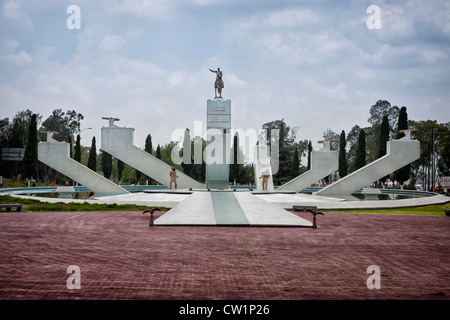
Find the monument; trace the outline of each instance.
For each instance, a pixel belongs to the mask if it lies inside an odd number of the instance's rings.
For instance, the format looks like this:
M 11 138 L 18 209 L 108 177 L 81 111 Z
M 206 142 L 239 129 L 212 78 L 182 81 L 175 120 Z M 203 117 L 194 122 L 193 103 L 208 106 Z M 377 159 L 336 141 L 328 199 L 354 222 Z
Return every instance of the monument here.
M 216 71 L 210 69 L 210 71 L 216 73 L 215 88 L 215 99 L 207 99 L 207 129 L 206 164 L 206 188 L 211 189 L 229 189 L 229 169 L 231 114 L 231 100 L 222 98 L 222 90 L 224 87 L 222 76 L 222 72 L 219 67 Z
M 217 70 L 208 69 L 212 72 L 215 73 L 216 73 L 215 88 L 215 98 L 222 98 L 221 94 L 224 87 L 224 83 L 222 78 L 223 74 L 219 67 Z

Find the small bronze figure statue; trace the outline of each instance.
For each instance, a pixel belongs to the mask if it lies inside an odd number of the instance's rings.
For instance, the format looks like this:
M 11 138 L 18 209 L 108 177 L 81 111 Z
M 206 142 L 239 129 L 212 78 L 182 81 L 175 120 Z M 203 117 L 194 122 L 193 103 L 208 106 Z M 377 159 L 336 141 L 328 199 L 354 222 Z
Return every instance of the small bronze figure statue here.
M 217 70 L 208 69 L 212 72 L 215 73 L 216 73 L 215 88 L 215 98 L 222 98 L 222 96 L 221 94 L 224 87 L 224 83 L 222 78 L 223 74 L 219 67 Z
M 176 179 L 179 177 L 176 175 L 176 171 L 175 166 L 174 168 L 172 165 L 171 170 L 169 174 L 170 178 L 170 189 L 172 189 L 172 183 L 174 183 L 175 187 L 176 190 L 177 188 L 177 184 Z
M 270 175 L 269 171 L 268 170 L 267 168 L 262 174 L 263 175 L 259 178 L 262 179 L 262 188 L 263 190 L 267 190 L 268 186 L 268 182 Z

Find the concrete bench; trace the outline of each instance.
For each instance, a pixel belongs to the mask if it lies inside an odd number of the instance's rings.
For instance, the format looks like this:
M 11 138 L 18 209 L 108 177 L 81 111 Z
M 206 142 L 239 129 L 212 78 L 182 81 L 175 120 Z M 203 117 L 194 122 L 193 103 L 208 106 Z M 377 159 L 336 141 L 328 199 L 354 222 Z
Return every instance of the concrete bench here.
M 1 212 L 4 208 L 7 212 L 10 212 L 14 207 L 16 212 L 22 211 L 22 204 L 0 204 L 0 210 Z
M 293 208 L 294 211 L 303 211 L 303 212 L 307 210 L 305 209 L 309 209 L 308 208 L 313 210 L 317 210 L 317 206 L 302 206 L 294 205 Z

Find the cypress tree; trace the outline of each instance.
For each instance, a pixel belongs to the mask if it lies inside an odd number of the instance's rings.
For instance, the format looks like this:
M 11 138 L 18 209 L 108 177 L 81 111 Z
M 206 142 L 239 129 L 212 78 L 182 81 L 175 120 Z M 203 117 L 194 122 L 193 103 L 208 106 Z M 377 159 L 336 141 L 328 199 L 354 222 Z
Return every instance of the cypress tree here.
M 291 173 L 291 177 L 294 178 L 300 175 L 300 163 L 298 149 L 298 148 L 296 144 L 294 151 L 292 163 Z
M 182 161 L 181 165 L 183 169 L 183 171 L 186 175 L 191 176 L 192 168 L 191 144 L 190 133 L 189 129 L 186 129 L 184 135 L 183 145 L 182 152 Z
M 152 138 L 150 134 L 148 134 L 145 141 L 145 147 L 144 149 L 147 153 L 152 154 L 153 150 L 152 145 Z
M 112 156 L 108 153 L 102 150 L 101 152 L 102 156 L 101 159 L 102 163 L 102 167 L 103 175 L 108 179 L 110 178 L 112 171 Z
M 153 151 L 152 142 L 152 138 L 150 134 L 148 134 L 146 138 L 145 143 L 144 151 L 152 155 Z M 147 181 L 148 179 L 149 184 L 151 184 L 152 180 L 150 177 L 146 176 Z
M 406 107 L 402 107 L 400 110 L 399 117 L 397 125 L 397 131 L 396 138 L 397 140 L 403 137 L 404 137 L 404 133 L 403 133 L 399 131 L 408 129 L 408 118 L 407 114 Z M 403 183 L 409 179 L 410 175 L 411 167 L 410 165 L 407 165 L 394 172 L 394 179 L 400 183 L 403 189 Z
M 404 135 L 404 134 L 398 131 L 408 129 L 408 121 L 407 108 L 403 106 L 400 110 L 399 115 L 397 126 L 398 129 L 397 136 L 396 138 L 399 139 L 405 136 Z
M 308 158 L 307 169 L 310 170 L 311 168 L 311 159 L 312 145 L 311 141 L 309 141 L 308 146 Z
M 159 159 L 161 159 L 161 149 L 159 143 L 156 150 L 156 157 Z
M 80 163 L 81 163 L 81 149 L 80 136 L 78 133 L 76 140 L 74 156 L 74 160 Z
M 382 121 L 380 128 L 379 142 L 378 149 L 378 158 L 380 158 L 386 155 L 387 149 L 387 143 L 389 140 L 389 131 L 390 133 L 388 116 L 384 115 Z M 381 177 L 380 181 L 383 185 L 384 184 L 389 176 L 386 176 L 382 178 Z
M 88 160 L 88 168 L 94 171 L 96 171 L 97 162 L 96 161 L 96 140 L 94 136 L 92 139 L 91 147 Z
M 23 163 L 24 176 L 30 178 L 31 178 L 36 171 L 37 166 L 38 152 L 37 124 L 37 115 L 33 114 L 29 125 L 28 134 L 28 139 L 24 154 Z
M 71 136 L 68 137 L 69 149 L 69 157 L 72 158 L 73 158 L 73 152 L 72 148 L 73 150 L 72 140 Z
M 348 173 L 348 168 L 346 152 L 346 141 L 345 132 L 343 129 L 340 136 L 339 153 L 339 174 L 341 178 L 345 177 Z
M 240 168 L 239 159 L 239 145 L 238 134 L 236 133 L 233 140 L 233 161 L 231 165 L 230 166 L 230 174 L 233 181 L 234 185 L 236 185 L 237 180 L 239 177 Z
M 364 129 L 361 129 L 359 133 L 357 150 L 355 168 L 356 170 L 365 166 L 366 164 L 366 141 L 365 133 Z
M 383 116 L 382 122 L 380 127 L 380 131 L 378 147 L 378 158 L 382 157 L 382 156 L 386 155 L 386 144 L 389 140 L 389 123 L 388 118 L 387 116 Z
M 123 171 L 125 167 L 125 166 L 124 162 L 118 159 L 117 158 L 118 163 L 117 161 L 118 174 L 119 184 L 121 183 L 122 175 Z

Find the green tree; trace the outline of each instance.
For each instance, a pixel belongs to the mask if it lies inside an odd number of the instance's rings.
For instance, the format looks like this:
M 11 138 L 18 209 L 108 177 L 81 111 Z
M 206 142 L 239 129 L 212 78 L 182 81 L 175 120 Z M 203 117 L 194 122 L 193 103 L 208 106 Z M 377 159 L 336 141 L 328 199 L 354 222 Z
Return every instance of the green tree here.
M 206 165 L 204 157 L 201 157 L 202 160 L 200 165 L 199 163 L 195 164 L 195 162 L 192 166 L 191 175 L 192 178 L 200 182 L 204 182 L 205 180 L 206 169 Z M 202 147 L 202 155 L 206 147 L 206 141 L 202 138 L 199 136 L 197 136 L 193 138 L 191 146 L 191 150 L 194 150 L 196 144 L 200 144 Z
M 186 175 L 191 176 L 192 166 L 192 160 L 190 132 L 189 129 L 186 129 L 184 135 L 183 145 L 182 152 L 182 163 L 181 165 L 183 169 L 183 171 Z
M 309 140 L 308 147 L 307 168 L 309 171 L 311 168 L 311 153 L 313 150 L 311 141 L 310 142 Z
M 152 137 L 149 133 L 146 138 L 145 143 L 144 151 L 145 151 L 150 154 L 153 155 Z M 150 177 L 146 176 L 146 178 L 150 184 L 152 183 L 152 179 Z
M 140 171 L 136 169 L 135 170 L 135 176 L 137 184 L 141 184 L 142 182 L 142 178 L 144 177 L 145 179 L 145 175 L 142 175 L 144 174 Z
M 378 158 L 380 158 L 386 155 L 387 151 L 387 143 L 389 140 L 390 131 L 388 118 L 385 114 L 385 116 L 383 116 L 382 122 L 380 128 L 380 133 L 378 143 Z M 384 185 L 386 181 L 389 176 L 386 176 L 382 178 L 381 177 L 380 182 Z
M 300 160 L 299 155 L 298 148 L 296 145 L 295 147 L 292 162 L 291 174 L 291 178 L 294 178 L 300 175 Z
M 356 157 L 358 145 L 358 139 L 361 128 L 357 125 L 355 125 L 346 136 L 346 145 L 350 146 L 349 147 L 348 150 L 347 155 L 348 173 L 352 172 L 356 170 Z
M 12 124 L 11 141 L 9 146 L 14 147 L 24 148 L 26 145 L 28 137 L 28 132 L 31 120 L 33 113 L 31 110 L 27 109 L 26 111 L 22 111 L 17 113 L 13 119 Z M 38 121 L 38 118 L 35 119 Z
M 72 158 L 73 158 L 73 152 L 72 148 L 73 150 L 72 140 L 71 136 L 68 137 L 69 151 L 69 157 Z
M 61 110 L 63 109 L 55 109 L 49 117 L 42 123 L 41 130 L 46 131 L 53 131 L 59 134 L 54 136 L 54 139 L 60 141 L 68 141 L 68 138 L 74 136 L 75 134 L 80 132 L 80 123 L 84 118 L 82 114 L 78 113 L 74 110 L 68 110 L 66 113 Z
M 441 132 L 437 134 L 439 138 L 437 144 L 437 148 L 439 152 L 439 155 L 437 163 L 438 173 L 441 176 L 450 176 L 450 123 L 446 123 L 448 124 L 442 126 Z
M 415 176 L 419 177 L 423 180 L 425 189 L 431 191 L 433 186 L 433 177 L 436 178 L 436 174 L 433 174 L 433 169 L 439 168 L 439 163 L 441 163 L 441 168 L 444 163 L 446 152 L 445 147 L 448 146 L 448 135 L 450 123 L 440 124 L 435 120 L 428 120 L 424 121 L 409 121 L 409 127 L 414 128 L 417 130 L 414 135 L 418 141 L 419 139 L 421 152 L 418 160 L 411 164 L 411 170 L 415 172 Z M 433 146 L 433 141 L 434 143 L 434 149 Z
M 387 116 L 383 116 L 382 122 L 380 128 L 380 133 L 378 143 L 378 158 L 382 157 L 382 156 L 386 155 L 387 149 L 387 143 L 389 140 L 389 135 L 390 131 L 389 126 L 389 121 Z
M 78 133 L 76 140 L 74 156 L 74 160 L 80 163 L 81 163 L 81 139 L 79 134 Z
M 340 136 L 339 149 L 339 174 L 341 178 L 345 177 L 348 173 L 347 155 L 346 152 L 346 139 L 345 132 L 343 129 Z
M 96 172 L 97 168 L 96 147 L 96 141 L 95 137 L 93 137 L 89 154 L 88 163 L 88 168 Z
M 291 163 L 294 151 L 295 145 L 296 132 L 297 128 L 292 128 L 285 123 L 284 119 L 280 119 L 282 120 L 278 120 L 266 123 L 261 127 L 267 131 L 267 138 L 268 144 L 271 148 L 272 152 L 274 149 L 272 144 L 273 144 L 275 137 L 272 137 L 272 133 L 271 130 L 274 129 L 278 130 L 278 148 L 279 146 L 278 172 L 275 174 L 273 176 L 274 185 L 280 185 L 288 181 L 291 175 L 292 163 Z
M 338 143 L 339 135 L 338 135 L 331 129 L 327 129 L 327 130 L 323 132 L 323 136 L 324 140 L 330 140 L 330 150 L 337 150 L 338 146 Z
M 361 129 L 359 133 L 358 140 L 358 144 L 356 157 L 355 166 L 355 170 L 357 170 L 360 168 L 364 167 L 366 164 L 366 140 L 365 133 L 364 129 Z
M 156 151 L 156 157 L 159 159 L 161 159 L 162 155 L 161 154 L 161 148 L 159 144 L 158 145 Z
M 395 127 L 397 120 L 399 116 L 399 109 L 396 105 L 392 107 L 388 101 L 384 100 L 379 100 L 373 105 L 372 105 L 369 112 L 370 116 L 367 121 L 373 126 L 378 125 L 381 123 L 384 116 L 388 116 L 388 121 L 391 127 Z
M 124 162 L 118 159 L 117 160 L 117 168 L 119 184 L 121 184 L 123 171 L 124 171 L 125 166 Z
M 104 176 L 108 179 L 110 178 L 112 171 L 112 156 L 108 153 L 102 150 L 101 152 L 101 156 L 102 170 Z
M 239 147 L 239 138 L 237 133 L 236 133 L 233 139 L 232 158 L 233 156 L 232 162 L 230 166 L 230 176 L 232 180 L 235 186 L 239 177 L 241 166 L 239 163 L 240 162 L 239 155 L 240 150 Z
M 399 117 L 397 124 L 397 130 L 396 137 L 395 137 L 397 140 L 402 138 L 405 134 L 400 131 L 408 129 L 408 120 L 407 111 L 406 107 L 402 107 L 400 110 Z M 403 183 L 409 179 L 411 171 L 411 167 L 410 165 L 406 165 L 393 173 L 393 178 L 397 181 L 399 182 L 403 190 Z
M 32 114 L 31 119 L 28 130 L 28 139 L 23 160 L 23 164 L 24 176 L 30 178 L 36 173 L 38 157 L 38 149 L 37 126 L 37 114 Z

